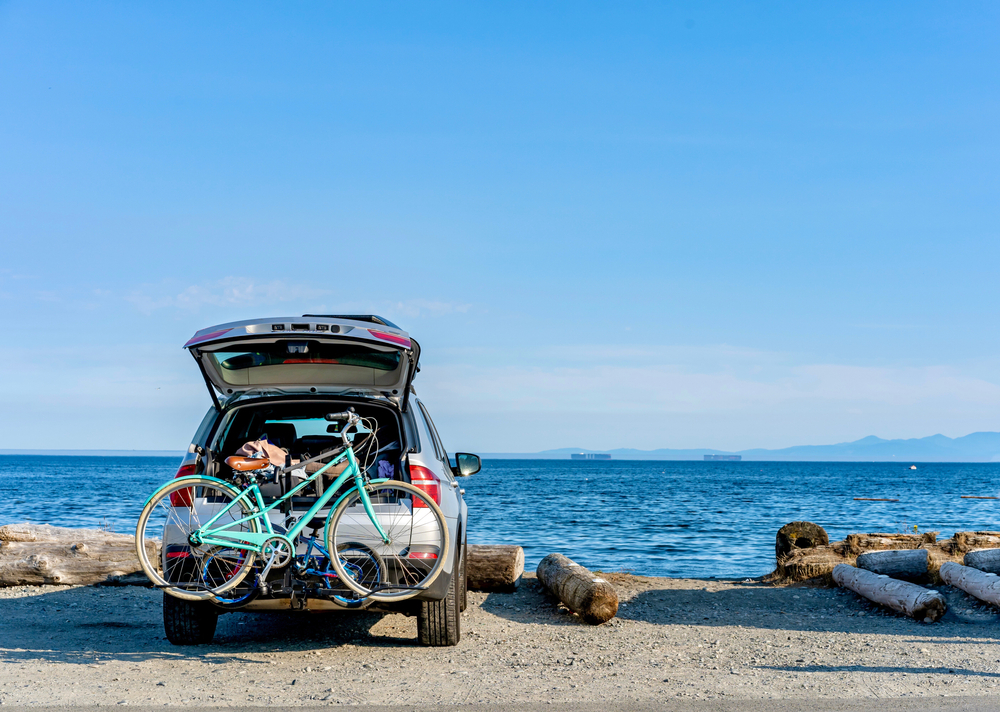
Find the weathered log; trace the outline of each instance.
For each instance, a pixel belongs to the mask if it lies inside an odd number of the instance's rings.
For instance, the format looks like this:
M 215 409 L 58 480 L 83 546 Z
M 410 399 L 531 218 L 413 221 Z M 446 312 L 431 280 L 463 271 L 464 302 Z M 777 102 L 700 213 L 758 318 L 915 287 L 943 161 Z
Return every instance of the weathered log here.
M 811 549 L 829 544 L 829 539 L 826 531 L 820 526 L 811 522 L 797 521 L 785 525 L 777 531 L 775 547 L 776 558 L 779 563 L 795 549 Z
M 996 574 L 1000 574 L 1000 549 L 984 549 L 969 552 L 964 555 L 963 562 L 965 566 L 977 569 L 986 572 Z
M 778 585 L 809 580 L 821 580 L 831 584 L 833 568 L 840 563 L 854 565 L 858 556 L 870 552 L 892 550 L 927 550 L 927 574 L 930 579 L 937 581 L 938 569 L 946 561 L 962 563 L 964 554 L 984 549 L 1000 549 L 1000 532 L 957 532 L 952 539 L 937 541 L 937 532 L 907 534 L 891 533 L 855 533 L 847 535 L 845 540 L 811 548 L 792 548 L 785 557 L 778 557 L 776 569 L 761 580 L 765 582 Z M 1000 574 L 1000 560 L 988 567 L 996 568 L 995 573 Z M 966 561 L 976 569 L 987 564 L 974 565 Z M 790 528 L 797 523 L 785 525 Z
M 945 562 L 941 567 L 939 572 L 942 579 L 945 583 L 960 589 L 980 600 L 1000 607 L 1000 576 L 956 563 L 952 562 Z
M 977 531 L 975 532 L 956 532 L 951 543 L 951 547 L 952 553 L 964 553 L 979 549 L 987 549 L 1000 547 L 1000 532 L 990 531 Z
M 834 568 L 832 576 L 837 584 L 875 602 L 903 613 L 923 622 L 932 622 L 937 620 L 948 610 L 945 600 L 941 594 L 907 582 L 902 581 L 844 564 L 839 564 Z
M 53 584 L 76 585 L 119 581 L 140 569 L 132 536 L 91 529 L 73 529 L 31 524 L 13 524 L 0 527 L 0 586 Z M 152 560 L 158 560 L 158 542 L 146 541 Z
M 766 583 L 779 584 L 805 581 L 818 578 L 828 579 L 836 565 L 852 559 L 846 559 L 829 546 L 812 549 L 800 549 L 794 550 L 786 557 L 778 562 L 776 570 L 761 579 Z
M 618 607 L 618 597 L 613 585 L 562 555 L 555 552 L 542 559 L 537 568 L 537 577 L 546 589 L 558 598 L 572 611 L 580 616 L 585 622 L 596 625 L 606 622 L 616 615 Z
M 846 550 L 855 556 L 868 551 L 905 549 L 916 549 L 936 542 L 937 532 L 927 532 L 922 534 L 860 533 L 850 534 L 845 538 L 844 543 Z
M 928 574 L 928 551 L 924 549 L 906 549 L 904 550 L 891 550 L 871 552 L 859 555 L 856 561 L 856 566 L 875 573 L 909 581 L 925 581 Z
M 501 545 L 470 545 L 468 549 L 468 558 L 466 564 L 468 590 L 500 592 L 513 592 L 520 584 L 524 569 L 524 553 L 522 547 Z

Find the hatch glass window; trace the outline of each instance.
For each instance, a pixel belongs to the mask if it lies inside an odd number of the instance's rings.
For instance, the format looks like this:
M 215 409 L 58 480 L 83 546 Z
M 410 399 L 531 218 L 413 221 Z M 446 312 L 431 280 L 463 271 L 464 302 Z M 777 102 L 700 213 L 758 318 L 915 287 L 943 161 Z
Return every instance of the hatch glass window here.
M 349 366 L 366 368 L 387 372 L 396 371 L 400 362 L 400 352 L 396 350 L 382 351 L 355 344 L 343 344 L 314 341 L 298 341 L 282 340 L 274 343 L 253 344 L 251 349 L 237 344 L 216 350 L 208 354 L 221 374 L 268 366 L 295 365 Z

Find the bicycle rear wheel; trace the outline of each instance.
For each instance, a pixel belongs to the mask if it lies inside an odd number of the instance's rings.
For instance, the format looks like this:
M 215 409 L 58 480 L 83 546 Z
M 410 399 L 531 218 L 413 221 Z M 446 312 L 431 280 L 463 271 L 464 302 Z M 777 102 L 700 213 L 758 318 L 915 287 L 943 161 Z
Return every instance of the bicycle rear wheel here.
M 343 545 L 338 553 L 343 569 L 356 581 L 360 582 L 363 587 L 370 589 L 380 584 L 385 567 L 379 556 L 367 547 L 355 542 Z M 341 578 L 327 556 L 323 556 L 321 560 L 323 569 L 308 573 L 317 573 L 321 578 L 324 591 L 337 604 L 348 609 L 358 609 L 364 607 L 370 603 L 365 596 L 341 583 Z
M 240 524 L 233 523 L 254 513 L 244 501 L 233 504 L 240 493 L 236 488 L 211 478 L 187 477 L 169 483 L 156 492 L 145 505 L 139 517 L 136 530 L 136 550 L 142 569 L 154 584 L 173 596 L 187 600 L 205 600 L 236 587 L 253 568 L 256 553 L 239 548 L 192 544 L 189 536 L 221 511 L 226 510 L 224 515 L 213 524 L 212 529 L 229 533 L 260 532 L 260 526 L 256 517 Z M 155 557 L 155 547 L 141 545 L 149 539 L 159 539 L 159 556 Z
M 402 482 L 390 481 L 365 487 L 377 520 L 389 539 L 385 542 L 365 510 L 358 489 L 351 491 L 331 514 L 326 527 L 326 539 L 329 552 L 345 552 L 362 547 L 375 553 L 384 568 L 377 577 L 346 565 L 351 559 L 337 554 L 331 563 L 345 586 L 370 599 L 385 602 L 406 600 L 429 586 L 440 573 L 449 553 L 449 533 L 443 513 L 431 497 L 416 487 Z

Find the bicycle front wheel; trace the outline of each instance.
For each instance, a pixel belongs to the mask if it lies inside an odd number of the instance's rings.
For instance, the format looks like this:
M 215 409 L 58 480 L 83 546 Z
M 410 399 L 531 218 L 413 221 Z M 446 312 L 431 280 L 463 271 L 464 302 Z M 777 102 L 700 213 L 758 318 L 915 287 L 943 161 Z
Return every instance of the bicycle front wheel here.
M 449 551 L 449 533 L 443 513 L 433 499 L 419 488 L 402 482 L 392 481 L 364 486 L 375 516 L 389 541 L 383 540 L 364 507 L 360 493 L 357 489 L 350 492 L 331 514 L 326 530 L 327 550 L 334 554 L 332 564 L 343 584 L 363 596 L 376 601 L 390 602 L 408 599 L 430 586 L 441 572 Z M 373 551 L 382 564 L 383 569 L 377 577 L 357 567 L 358 562 L 337 553 L 355 551 L 360 547 Z
M 141 567 L 153 583 L 175 597 L 187 600 L 208 600 L 237 586 L 253 568 L 256 553 L 236 547 L 222 547 L 207 544 L 197 545 L 191 543 L 190 535 L 221 512 L 225 513 L 210 527 L 213 531 L 229 533 L 261 532 L 257 517 L 235 525 L 238 520 L 254 515 L 245 501 L 235 502 L 240 493 L 236 488 L 211 478 L 187 477 L 166 484 L 151 497 L 140 514 L 136 530 L 136 549 Z M 159 556 L 149 540 L 160 540 Z

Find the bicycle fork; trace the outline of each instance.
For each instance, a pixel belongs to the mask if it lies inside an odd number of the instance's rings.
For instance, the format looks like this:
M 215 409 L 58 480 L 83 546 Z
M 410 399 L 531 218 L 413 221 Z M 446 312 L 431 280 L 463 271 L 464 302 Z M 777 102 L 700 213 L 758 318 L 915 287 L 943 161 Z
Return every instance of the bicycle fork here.
M 363 479 L 360 473 L 355 477 L 355 481 L 363 507 L 370 520 L 374 525 L 378 534 L 382 538 L 383 544 L 389 545 L 391 540 L 381 526 L 377 516 L 374 511 L 372 504 L 365 487 L 367 483 Z

